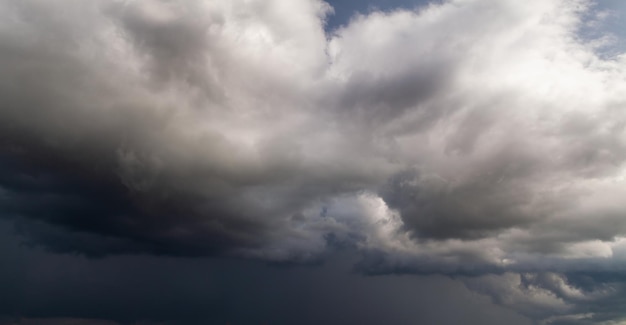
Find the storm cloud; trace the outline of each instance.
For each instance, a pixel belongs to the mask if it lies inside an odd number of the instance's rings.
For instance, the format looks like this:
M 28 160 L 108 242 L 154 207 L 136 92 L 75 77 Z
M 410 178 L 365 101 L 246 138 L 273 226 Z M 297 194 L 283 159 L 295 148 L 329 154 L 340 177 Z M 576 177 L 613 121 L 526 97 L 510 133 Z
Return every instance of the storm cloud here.
M 587 0 L 451 0 L 416 8 L 362 13 L 332 30 L 324 28 L 333 6 L 319 0 L 267 1 L 62 1 L 0 1 L 0 216 L 12 220 L 26 242 L 60 253 L 72 252 L 97 257 L 122 254 L 147 254 L 191 257 L 210 256 L 248 258 L 277 263 L 317 263 L 335 250 L 350 247 L 363 257 L 354 267 L 365 274 L 413 273 L 458 276 L 472 289 L 492 296 L 495 302 L 551 324 L 598 322 L 619 318 L 602 301 L 624 292 L 623 281 L 608 278 L 626 266 L 626 110 L 626 57 L 601 51 L 612 42 L 610 35 L 588 32 L 608 17 Z

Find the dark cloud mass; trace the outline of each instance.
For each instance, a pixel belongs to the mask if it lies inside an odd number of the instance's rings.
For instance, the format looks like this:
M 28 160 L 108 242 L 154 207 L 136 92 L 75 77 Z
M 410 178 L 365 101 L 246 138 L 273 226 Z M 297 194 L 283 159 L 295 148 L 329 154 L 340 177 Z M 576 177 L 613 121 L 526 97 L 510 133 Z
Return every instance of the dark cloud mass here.
M 543 324 L 619 324 L 626 280 L 615 275 L 626 270 L 626 112 L 626 58 L 600 50 L 612 40 L 600 28 L 610 14 L 586 0 L 449 0 L 409 9 L 362 11 L 343 25 L 324 29 L 334 7 L 320 0 L 220 1 L 18 1 L 0 0 L 0 216 L 11 221 L 25 242 L 58 253 L 76 253 L 92 257 L 138 254 L 196 257 L 248 258 L 281 264 L 318 263 L 338 250 L 349 249 L 362 257 L 353 267 L 368 274 L 406 273 L 451 275 L 472 289 Z

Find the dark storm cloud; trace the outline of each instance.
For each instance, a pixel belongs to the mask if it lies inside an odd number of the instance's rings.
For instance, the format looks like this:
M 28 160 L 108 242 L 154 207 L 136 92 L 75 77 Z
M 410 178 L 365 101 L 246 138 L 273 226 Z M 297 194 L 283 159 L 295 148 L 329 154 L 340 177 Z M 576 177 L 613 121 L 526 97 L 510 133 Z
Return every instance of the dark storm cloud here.
M 284 228 L 282 219 L 291 217 L 313 198 L 332 192 L 325 184 L 312 184 L 308 188 L 291 190 L 293 168 L 272 162 L 273 157 L 244 157 L 227 135 L 209 129 L 205 132 L 199 124 L 194 131 L 179 128 L 176 115 L 187 110 L 208 111 L 206 118 L 227 126 L 220 113 L 242 108 L 210 107 L 225 97 L 224 90 L 210 82 L 221 72 L 210 70 L 205 55 L 226 56 L 229 50 L 211 51 L 210 46 L 221 46 L 206 39 L 207 28 L 219 28 L 222 23 L 218 12 L 187 21 L 198 10 L 196 4 L 167 7 L 156 1 L 127 6 L 117 2 L 105 6 L 88 3 L 68 3 L 68 7 L 48 6 L 38 2 L 24 2 L 17 5 L 5 3 L 8 28 L 3 28 L 6 50 L 2 51 L 5 70 L 2 91 L 3 161 L 12 166 L 3 169 L 4 214 L 20 215 L 52 223 L 70 230 L 109 238 L 113 241 L 130 242 L 129 252 L 143 247 L 148 251 L 187 255 L 210 254 L 232 248 L 256 246 L 269 239 L 271 228 Z M 169 101 L 150 92 L 167 92 L 167 85 L 189 91 L 191 101 L 202 101 L 202 107 L 186 108 L 182 98 Z M 80 245 L 73 238 L 61 243 L 51 240 L 51 247 L 90 251 L 89 246 Z M 266 197 L 285 197 L 271 203 Z M 56 237 L 42 232 L 28 230 L 52 238 Z M 125 59 L 124 66 L 115 66 Z M 86 31 L 77 27 L 87 25 Z M 133 76 L 133 68 L 140 70 Z M 67 246 L 74 241 L 76 247 Z
M 520 281 L 525 273 L 588 271 L 599 265 L 613 271 L 623 269 L 625 245 L 626 116 L 621 108 L 626 104 L 623 55 L 608 59 L 598 55 L 596 42 L 578 36 L 582 25 L 599 22 L 589 1 L 453 0 L 412 10 L 371 11 L 326 34 L 323 22 L 333 8 L 318 0 L 278 1 L 67 1 L 60 4 L 31 0 L 16 2 L 0 0 L 0 215 L 13 219 L 25 240 L 58 252 L 73 252 L 96 256 L 137 253 L 183 256 L 237 256 L 282 263 L 318 261 L 336 247 L 351 247 L 364 256 L 356 268 L 370 274 L 397 273 L 494 274 L 486 280 L 498 291 Z M 550 302 L 548 311 L 575 304 L 541 278 L 532 284 Z M 512 291 L 532 311 L 537 302 L 523 290 Z M 584 316 L 559 311 L 559 321 L 583 320 Z M 550 318 L 550 311 L 527 312 L 535 317 Z
M 576 255 L 576 245 L 590 246 L 587 255 L 606 256 L 612 241 L 624 233 L 620 201 L 624 154 L 620 105 L 619 61 L 600 61 L 588 46 L 573 39 L 585 2 L 575 6 L 557 1 L 524 5 L 473 1 L 429 6 L 418 11 L 377 12 L 358 17 L 326 39 L 321 21 L 330 8 L 321 2 L 302 1 L 287 5 L 272 2 L 244 5 L 146 1 L 103 4 L 72 2 L 60 7 L 29 0 L 18 4 L 4 3 L 2 107 L 3 214 L 26 218 L 24 232 L 55 249 L 103 254 L 123 251 L 189 255 L 233 254 L 273 260 L 307 260 L 324 252 L 329 236 L 374 251 L 417 266 L 424 259 L 452 267 L 461 260 L 488 269 L 506 268 L 526 254 Z M 528 23 L 543 15 L 553 15 L 555 22 Z M 71 232 L 66 242 L 54 233 L 62 228 Z M 588 215 L 598 215 L 604 222 L 589 222 Z M 487 6 L 501 14 L 485 25 L 492 13 Z M 590 94 L 584 98 L 574 97 L 583 90 Z M 295 18 L 281 14 L 289 8 Z M 452 263 L 438 257 L 452 255 Z

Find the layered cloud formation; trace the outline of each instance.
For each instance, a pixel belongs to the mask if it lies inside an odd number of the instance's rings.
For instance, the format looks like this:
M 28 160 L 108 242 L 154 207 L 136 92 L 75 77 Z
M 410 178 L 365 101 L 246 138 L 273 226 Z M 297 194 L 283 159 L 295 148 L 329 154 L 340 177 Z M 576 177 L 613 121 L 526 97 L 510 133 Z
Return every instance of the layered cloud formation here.
M 626 57 L 599 55 L 611 37 L 583 38 L 580 30 L 595 28 L 607 14 L 596 11 L 590 2 L 579 0 L 452 0 L 410 11 L 376 12 L 354 17 L 348 24 L 330 32 L 323 27 L 332 6 L 316 0 L 218 1 L 65 1 L 61 4 L 35 0 L 1 1 L 0 8 L 0 206 L 3 216 L 14 218 L 25 237 L 54 251 L 81 253 L 96 256 L 124 253 L 247 257 L 277 262 L 315 262 L 337 246 L 355 248 L 364 255 L 358 270 L 373 274 L 405 272 L 469 275 L 468 286 L 492 295 L 496 301 L 555 324 L 615 319 L 614 310 L 599 310 L 594 303 L 623 292 L 623 280 L 616 276 L 626 263 Z

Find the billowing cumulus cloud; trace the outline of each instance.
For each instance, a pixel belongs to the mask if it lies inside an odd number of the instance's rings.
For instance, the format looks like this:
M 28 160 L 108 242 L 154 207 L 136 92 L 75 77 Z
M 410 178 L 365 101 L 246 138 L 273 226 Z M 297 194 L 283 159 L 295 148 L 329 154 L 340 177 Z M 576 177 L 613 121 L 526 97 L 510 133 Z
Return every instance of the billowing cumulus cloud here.
M 364 255 L 356 267 L 366 273 L 412 272 L 473 275 L 468 285 L 493 296 L 495 301 L 554 324 L 598 320 L 612 311 L 579 309 L 582 302 L 601 301 L 612 292 L 622 292 L 621 281 L 603 281 L 603 272 L 590 277 L 597 283 L 588 289 L 574 280 L 577 273 L 594 271 L 619 272 L 626 261 L 626 112 L 626 57 L 599 51 L 611 37 L 583 38 L 580 31 L 601 25 L 603 16 L 587 1 L 452 0 L 416 9 L 356 15 L 349 23 L 328 33 L 323 26 L 333 7 L 321 1 L 65 1 L 61 4 L 35 0 L 1 1 L 0 8 L 0 206 L 3 216 L 14 218 L 21 233 L 30 241 L 60 252 L 77 252 L 95 256 L 122 253 L 142 253 L 196 256 L 238 256 L 278 262 L 315 262 L 336 246 L 352 246 Z

